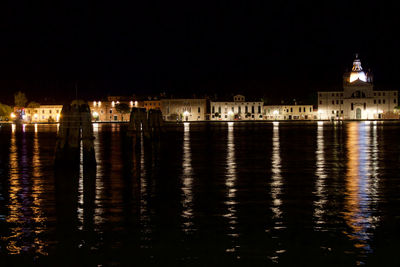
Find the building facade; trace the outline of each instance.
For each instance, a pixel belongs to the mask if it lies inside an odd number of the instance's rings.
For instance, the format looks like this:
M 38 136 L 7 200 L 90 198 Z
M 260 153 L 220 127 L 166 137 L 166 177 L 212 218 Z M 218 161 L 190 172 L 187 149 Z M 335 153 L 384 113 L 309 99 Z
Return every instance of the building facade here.
M 263 112 L 264 112 L 263 108 L 264 102 L 246 102 L 244 95 L 235 95 L 233 102 L 226 101 L 220 102 L 210 102 L 211 114 L 211 120 L 224 120 L 228 121 L 235 120 L 263 120 Z
M 161 110 L 161 101 L 159 100 L 147 100 L 143 101 L 143 107 L 146 108 L 146 111 L 153 109 L 157 110 Z
M 203 121 L 209 118 L 206 116 L 207 100 L 205 99 L 162 99 L 160 103 L 161 103 L 161 108 L 163 119 L 166 121 Z
M 317 115 L 318 114 L 316 110 L 314 110 L 313 105 L 265 105 L 264 108 L 264 119 L 267 120 L 313 120 L 318 118 Z
M 39 107 L 35 108 L 25 108 L 24 111 L 25 113 L 24 118 L 27 122 L 34 123 L 47 123 L 58 122 L 60 118 L 61 110 L 62 112 L 62 105 L 40 105 Z
M 395 110 L 398 105 L 398 91 L 378 91 L 373 89 L 373 78 L 371 73 L 365 73 L 362 68 L 360 59 L 357 56 L 353 63 L 352 71 L 344 74 L 343 79 L 343 90 L 339 91 L 323 92 L 318 92 L 318 119 L 325 120 L 358 120 L 381 119 L 398 119 L 399 117 Z
M 113 97 L 108 97 L 106 101 L 91 101 L 88 103 L 91 110 L 92 116 L 92 121 L 103 122 L 124 122 L 129 121 L 130 117 L 130 110 L 134 107 L 139 107 L 139 102 L 128 98 L 111 96 Z M 125 110 L 124 112 L 120 112 L 117 107 L 120 104 L 124 104 L 129 107 L 129 110 Z

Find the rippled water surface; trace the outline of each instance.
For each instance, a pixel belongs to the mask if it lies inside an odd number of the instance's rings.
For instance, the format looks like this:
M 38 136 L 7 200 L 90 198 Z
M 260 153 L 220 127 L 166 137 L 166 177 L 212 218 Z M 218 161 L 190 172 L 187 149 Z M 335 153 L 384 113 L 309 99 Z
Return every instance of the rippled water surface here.
M 259 266 L 273 265 L 308 266 L 400 265 L 400 123 L 349 122 L 341 124 L 321 123 L 187 123 L 168 126 L 160 140 L 148 142 L 139 136 L 132 146 L 126 139 L 126 126 L 114 124 L 94 124 L 97 168 L 70 165 L 62 170 L 54 171 L 53 164 L 57 125 L 0 125 L 0 263 L 22 265 L 35 263 L 39 265 L 68 266 L 116 265 L 195 266 L 234 265 Z

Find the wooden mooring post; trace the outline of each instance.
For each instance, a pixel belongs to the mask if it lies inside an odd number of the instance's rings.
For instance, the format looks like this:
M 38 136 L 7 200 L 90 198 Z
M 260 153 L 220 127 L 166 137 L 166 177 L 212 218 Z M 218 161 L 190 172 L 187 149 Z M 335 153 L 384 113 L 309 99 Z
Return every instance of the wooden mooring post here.
M 128 128 L 128 136 L 140 136 L 141 132 L 143 132 L 144 137 L 147 138 L 153 137 L 160 133 L 162 130 L 163 123 L 162 114 L 160 110 L 149 110 L 148 112 L 143 108 L 133 108 L 130 115 L 130 120 Z
M 61 113 L 59 130 L 56 145 L 56 152 L 55 165 L 63 165 L 73 163 L 80 160 L 80 147 L 82 142 L 83 158 L 84 164 L 90 164 L 95 165 L 96 163 L 94 145 L 93 127 L 92 125 L 90 108 L 86 102 L 82 100 L 75 100 L 70 104 L 64 105 Z

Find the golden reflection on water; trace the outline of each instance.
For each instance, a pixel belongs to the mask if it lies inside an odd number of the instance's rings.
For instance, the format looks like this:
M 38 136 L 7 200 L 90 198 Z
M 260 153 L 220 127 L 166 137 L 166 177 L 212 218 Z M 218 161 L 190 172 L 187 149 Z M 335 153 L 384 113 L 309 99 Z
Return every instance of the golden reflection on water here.
M 83 178 L 84 180 L 83 173 L 83 144 L 81 139 L 80 144 L 80 159 L 79 168 L 78 187 L 78 199 L 77 214 L 79 222 L 78 228 L 79 230 L 83 230 L 84 216 L 84 206 L 83 208 L 84 202 L 84 197 Z
M 18 158 L 19 158 L 17 145 L 16 142 L 16 128 L 15 124 L 12 124 L 12 130 L 10 148 L 10 182 L 9 197 L 10 201 L 9 208 L 9 214 L 7 217 L 7 222 L 14 226 L 11 229 L 11 236 L 7 237 L 8 241 L 7 248 L 10 254 L 17 254 L 21 253 L 22 247 L 17 242 L 22 236 L 22 227 L 19 226 L 20 217 L 22 217 L 21 211 L 22 207 L 18 195 L 21 190 L 19 166 L 18 165 Z
M 271 179 L 270 188 L 272 203 L 271 207 L 273 223 L 273 229 L 278 230 L 285 228 L 283 224 L 282 217 L 282 208 L 281 210 L 282 202 L 281 198 L 282 192 L 282 188 L 283 184 L 281 172 L 282 165 L 281 164 L 282 160 L 280 150 L 280 141 L 279 122 L 273 122 L 272 148 L 272 160 L 271 169 L 272 175 Z M 280 255 L 286 252 L 286 250 L 282 249 L 278 246 L 271 256 L 267 256 L 273 263 L 278 263 Z
M 46 230 L 44 224 L 46 221 L 42 208 L 42 201 L 44 192 L 43 179 L 41 171 L 40 150 L 37 130 L 34 134 L 32 163 L 29 160 L 27 141 L 24 127 L 21 129 L 23 133 L 21 140 L 21 153 L 18 152 L 16 136 L 16 125 L 12 124 L 12 129 L 9 160 L 10 164 L 10 170 L 9 207 L 9 213 L 6 220 L 10 227 L 11 235 L 2 239 L 7 240 L 7 249 L 10 254 L 18 254 L 29 251 L 37 254 L 46 255 L 46 243 L 40 238 L 40 234 Z M 32 175 L 29 174 L 29 168 L 32 168 Z
M 143 231 L 144 235 L 143 240 L 149 240 L 152 233 L 152 228 L 150 219 L 150 215 L 148 207 L 148 184 L 146 178 L 147 174 L 146 169 L 146 162 L 144 142 L 144 135 L 141 131 L 140 142 L 140 180 L 139 178 L 140 184 L 140 221 Z M 148 248 L 148 245 L 145 243 L 141 243 L 141 248 Z
M 32 207 L 34 216 L 34 221 L 37 223 L 43 224 L 46 220 L 41 208 L 43 199 L 43 195 L 46 193 L 45 186 L 43 183 L 43 175 L 41 170 L 40 151 L 37 128 L 35 128 L 34 137 L 34 141 L 32 163 L 33 171 L 32 175 L 33 181 L 33 189 L 32 191 L 33 203 Z M 36 235 L 35 242 L 37 248 L 36 252 L 42 254 L 47 254 L 44 250 L 46 246 L 45 242 L 37 237 L 38 235 L 47 230 L 44 225 L 42 225 L 34 230 Z
M 101 230 L 101 225 L 104 221 L 103 216 L 104 212 L 102 200 L 102 197 L 104 189 L 104 184 L 101 175 L 104 173 L 103 168 L 103 160 L 101 156 L 100 140 L 99 129 L 99 123 L 93 123 L 94 141 L 95 156 L 97 164 L 96 174 L 101 174 L 96 176 L 95 185 L 95 197 L 94 222 L 95 230 Z
M 273 125 L 272 148 L 272 170 L 271 168 L 272 173 L 271 190 L 272 204 L 271 208 L 273 213 L 273 218 L 275 221 L 275 229 L 279 229 L 282 227 L 282 223 L 281 219 L 282 215 L 281 207 L 282 203 L 281 197 L 282 191 L 282 183 L 281 166 L 280 145 L 279 126 L 279 122 L 274 122 Z
M 228 230 L 228 236 L 232 238 L 237 238 L 238 236 L 236 227 L 237 223 L 237 211 L 236 207 L 237 203 L 236 198 L 236 190 L 237 170 L 235 154 L 234 129 L 234 122 L 228 122 L 227 142 L 226 171 L 226 177 L 225 184 L 227 191 L 227 199 L 225 202 L 227 209 L 226 213 L 224 215 L 228 220 L 229 229 Z M 226 249 L 227 252 L 232 253 L 236 251 L 240 247 L 235 244 L 235 240 L 232 240 L 232 246 Z
M 314 229 L 323 230 L 324 219 L 325 207 L 324 207 L 327 201 L 326 196 L 325 187 L 326 187 L 325 183 L 326 177 L 325 165 L 324 138 L 324 129 L 323 122 L 318 122 L 317 133 L 317 138 L 316 161 L 316 168 L 315 170 L 316 180 L 314 192 L 316 199 L 314 202 L 314 215 L 313 215 L 316 225 Z
M 191 163 L 191 159 L 192 155 L 191 156 L 190 139 L 190 122 L 184 122 L 184 127 L 183 150 L 183 154 L 182 167 L 183 171 L 182 178 L 182 196 L 183 194 L 182 205 L 183 209 L 182 211 L 183 223 L 182 227 L 184 232 L 188 232 L 193 230 L 193 195 L 192 191 L 193 183 L 193 172 Z
M 347 165 L 346 184 L 345 205 L 344 218 L 350 230 L 346 235 L 353 241 L 356 248 L 360 248 L 367 252 L 372 252 L 368 243 L 370 239 L 369 229 L 375 227 L 378 222 L 378 218 L 372 215 L 371 200 L 377 199 L 377 184 L 378 180 L 377 171 L 377 139 L 376 135 L 377 133 L 375 129 L 373 131 L 372 144 L 370 134 L 371 128 L 370 124 L 353 122 L 348 124 L 347 133 L 347 156 L 348 160 Z

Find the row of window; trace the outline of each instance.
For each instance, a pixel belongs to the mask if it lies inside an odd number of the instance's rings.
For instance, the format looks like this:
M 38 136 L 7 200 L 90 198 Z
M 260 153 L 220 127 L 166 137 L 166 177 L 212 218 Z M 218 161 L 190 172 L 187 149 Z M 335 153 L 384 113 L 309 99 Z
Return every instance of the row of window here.
M 340 97 L 338 96 L 343 97 L 343 93 L 336 93 L 336 97 Z M 335 93 L 332 93 L 331 96 L 334 97 L 335 95 Z M 322 97 L 322 93 L 320 93 L 319 96 Z
M 52 110 L 50 108 L 47 113 L 52 114 Z M 31 110 L 28 109 L 27 112 L 29 114 L 31 114 Z M 38 110 L 35 109 L 34 112 L 35 114 L 38 113 Z M 40 113 L 45 114 L 46 113 L 44 109 L 43 111 L 42 109 L 42 112 Z M 56 110 L 57 115 L 59 112 L 59 110 Z
M 377 99 L 374 99 L 374 104 L 385 104 L 386 102 L 386 100 L 384 99 L 380 100 L 382 99 L 375 100 Z M 340 102 L 341 105 L 343 105 L 343 100 L 338 101 L 340 100 L 338 100 L 334 101 L 336 100 L 332 100 L 332 105 L 335 105 L 335 102 L 337 106 Z M 396 104 L 397 102 L 397 100 L 395 99 L 393 99 L 393 103 Z M 319 104 L 322 105 L 323 101 L 319 101 Z
M 237 113 L 242 113 L 242 108 L 243 107 L 239 106 L 237 108 Z M 245 106 L 244 113 L 249 113 L 249 107 L 247 106 Z M 216 113 L 216 109 L 215 106 L 212 106 L 212 112 L 213 114 Z M 251 113 L 255 113 L 255 106 L 251 106 Z M 257 113 L 261 113 L 261 106 L 257 106 Z M 219 106 L 217 110 L 218 113 L 222 113 L 222 108 Z M 235 107 L 231 107 L 231 109 L 229 109 L 233 112 L 231 113 L 235 113 Z M 228 113 L 228 108 L 224 108 L 224 113 Z
M 216 119 L 221 118 L 223 117 L 220 115 L 217 116 L 213 115 L 212 116 L 213 119 L 218 118 Z M 254 114 L 250 116 L 249 117 L 249 118 L 253 118 L 254 120 L 255 116 Z M 258 117 L 258 118 L 262 119 L 263 117 L 264 116 L 260 114 Z M 228 115 L 224 115 L 224 118 L 227 119 L 228 119 Z M 248 118 L 246 115 L 245 118 Z M 235 117 L 236 119 L 236 116 Z
M 374 92 L 374 96 L 385 96 L 385 92 Z M 343 93 L 332 93 L 331 96 L 333 97 L 335 97 L 333 96 L 340 97 L 338 96 L 343 97 Z M 393 92 L 393 95 L 395 96 L 398 94 L 395 92 Z M 319 93 L 319 96 L 322 97 L 322 93 Z
M 382 104 L 380 103 L 385 104 L 386 102 L 386 100 L 384 99 L 380 100 L 382 99 L 375 100 L 377 99 L 374 99 L 374 104 Z M 397 100 L 395 99 L 393 99 L 393 103 L 396 104 L 397 102 Z
M 154 102 L 146 103 L 145 101 L 144 106 L 154 106 L 152 105 L 156 106 L 160 106 L 160 102 L 156 102 L 152 103 Z

